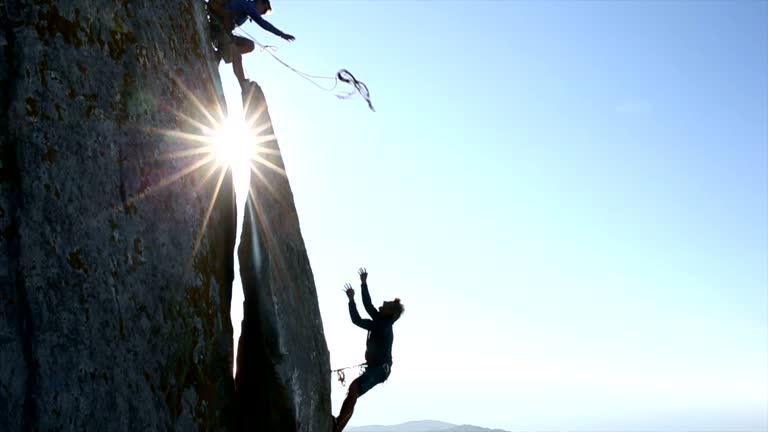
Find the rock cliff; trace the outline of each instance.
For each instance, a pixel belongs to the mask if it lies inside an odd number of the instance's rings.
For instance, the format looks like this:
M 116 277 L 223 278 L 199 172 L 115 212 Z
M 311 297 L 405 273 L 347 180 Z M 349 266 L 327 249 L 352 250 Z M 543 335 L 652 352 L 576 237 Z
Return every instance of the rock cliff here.
M 260 145 L 261 151 L 254 162 L 239 251 L 240 271 L 245 295 L 243 324 L 238 351 L 236 383 L 240 400 L 271 431 L 331 431 L 330 362 L 322 327 L 315 286 L 287 176 L 277 141 L 272 139 Z M 265 138 L 274 134 L 264 94 L 257 85 L 244 96 L 247 115 Z
M 245 270 L 247 306 L 239 364 L 244 374 L 237 391 L 232 375 L 232 330 L 229 316 L 233 268 L 236 211 L 231 175 L 214 166 L 191 137 L 212 121 L 203 111 L 219 115 L 214 107 L 223 103 L 216 66 L 210 52 L 204 3 L 182 1 L 0 0 L 0 430 L 107 430 L 114 431 L 185 430 L 279 430 L 325 431 L 330 414 L 328 360 L 311 273 L 286 179 L 273 183 L 283 198 L 261 202 L 255 207 L 284 218 L 285 231 L 250 219 L 249 226 L 272 231 L 255 243 L 245 242 L 240 255 L 250 262 L 261 262 L 259 271 Z

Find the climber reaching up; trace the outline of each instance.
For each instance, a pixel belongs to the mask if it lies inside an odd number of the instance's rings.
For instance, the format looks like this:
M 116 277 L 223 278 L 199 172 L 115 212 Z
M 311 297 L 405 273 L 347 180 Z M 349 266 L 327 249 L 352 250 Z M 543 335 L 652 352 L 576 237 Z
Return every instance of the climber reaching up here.
M 371 319 L 362 319 L 358 313 L 354 297 L 355 292 L 350 284 L 345 284 L 345 292 L 349 300 L 348 306 L 351 319 L 354 324 L 368 331 L 365 356 L 366 361 L 364 373 L 351 383 L 347 396 L 343 403 L 338 417 L 334 419 L 334 432 L 342 431 L 352 416 L 357 399 L 363 395 L 375 386 L 387 380 L 391 371 L 392 361 L 393 325 L 405 310 L 398 297 L 391 301 L 385 301 L 377 310 L 372 304 L 367 284 L 367 271 L 362 267 L 359 272 L 363 305 Z
M 261 17 L 271 11 L 271 5 L 269 0 L 208 0 L 211 36 L 216 45 L 218 57 L 228 63 L 232 62 L 234 72 L 242 89 L 245 90 L 249 82 L 245 77 L 241 56 L 254 50 L 254 42 L 246 38 L 231 34 L 234 28 L 243 25 L 249 18 L 266 30 L 290 42 L 296 40 L 294 36 L 283 32 Z

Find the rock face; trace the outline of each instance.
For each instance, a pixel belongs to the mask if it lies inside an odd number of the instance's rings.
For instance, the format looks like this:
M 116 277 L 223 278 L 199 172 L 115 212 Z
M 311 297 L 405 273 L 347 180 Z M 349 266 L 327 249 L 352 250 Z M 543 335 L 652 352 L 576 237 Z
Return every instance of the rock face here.
M 0 431 L 55 430 L 137 431 L 244 430 L 329 432 L 331 428 L 329 360 L 313 280 L 289 186 L 275 139 L 263 145 L 278 153 L 264 154 L 259 175 L 253 178 L 240 255 L 246 302 L 236 381 L 232 376 L 232 330 L 229 317 L 237 214 L 230 172 L 217 167 L 199 139 L 203 126 L 223 117 L 221 89 L 209 45 L 204 3 L 183 1 L 0 0 Z M 249 112 L 266 107 L 262 93 L 258 90 Z M 262 109 L 259 120 L 272 135 L 268 113 Z
M 216 173 L 206 179 L 211 163 L 185 170 L 205 154 L 170 154 L 200 143 L 157 132 L 164 129 L 200 133 L 192 121 L 208 122 L 190 95 L 195 94 L 205 106 L 214 106 L 221 93 L 212 89 L 217 77 L 211 54 L 204 47 L 209 43 L 203 2 L 182 1 L 0 0 L 0 431 L 45 430 L 151 431 L 158 430 L 223 430 L 231 421 L 235 398 L 232 370 L 232 334 L 229 315 L 235 233 L 235 211 L 230 176 Z M 218 181 L 222 186 L 215 204 L 211 204 Z
M 253 92 L 244 97 L 248 118 L 255 118 L 254 126 L 265 138 L 259 157 L 253 164 L 257 171 L 251 173 L 250 193 L 246 205 L 241 243 L 238 251 L 245 299 L 242 332 L 238 349 L 236 385 L 241 406 L 259 420 L 264 431 L 331 432 L 330 365 L 314 283 L 288 180 L 276 140 L 270 138 L 274 134 L 264 95 L 258 86 L 253 86 Z M 241 420 L 248 422 L 248 417 L 240 416 Z M 248 423 L 241 425 L 248 430 Z

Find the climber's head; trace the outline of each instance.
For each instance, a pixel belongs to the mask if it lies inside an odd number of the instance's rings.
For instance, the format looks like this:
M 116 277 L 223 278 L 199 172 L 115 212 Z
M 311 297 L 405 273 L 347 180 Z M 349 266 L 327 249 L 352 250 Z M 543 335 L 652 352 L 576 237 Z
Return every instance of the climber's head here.
M 404 311 L 404 308 L 399 298 L 395 298 L 394 301 L 385 301 L 379 309 L 381 316 L 386 319 L 392 319 L 393 321 L 397 321 Z
M 271 10 L 271 5 L 269 0 L 255 0 L 256 7 L 259 14 L 262 15 L 268 14 Z

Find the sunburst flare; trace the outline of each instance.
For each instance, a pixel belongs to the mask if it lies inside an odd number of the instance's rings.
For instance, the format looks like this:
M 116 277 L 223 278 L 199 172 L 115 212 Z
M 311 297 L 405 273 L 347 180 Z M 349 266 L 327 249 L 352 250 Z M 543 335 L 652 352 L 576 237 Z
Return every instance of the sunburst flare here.
M 200 171 L 198 190 L 212 180 L 216 183 L 204 216 L 203 224 L 195 242 L 194 251 L 198 249 L 228 170 L 232 170 L 234 185 L 249 185 L 251 171 L 261 179 L 265 179 L 259 169 L 264 168 L 284 175 L 286 171 L 263 156 L 279 155 L 279 151 L 269 145 L 276 139 L 273 133 L 265 133 L 272 125 L 257 123 L 256 119 L 260 118 L 264 107 L 255 108 L 256 113 L 247 120 L 236 116 L 224 118 L 224 110 L 217 104 L 209 109 L 185 86 L 177 81 L 197 110 L 197 115 L 173 111 L 184 127 L 177 129 L 155 129 L 154 131 L 171 138 L 187 148 L 176 149 L 161 156 L 164 160 L 185 160 L 182 168 L 156 182 L 141 193 L 133 197 L 130 201 L 137 201 L 189 175 Z M 203 118 L 202 122 L 194 117 Z

